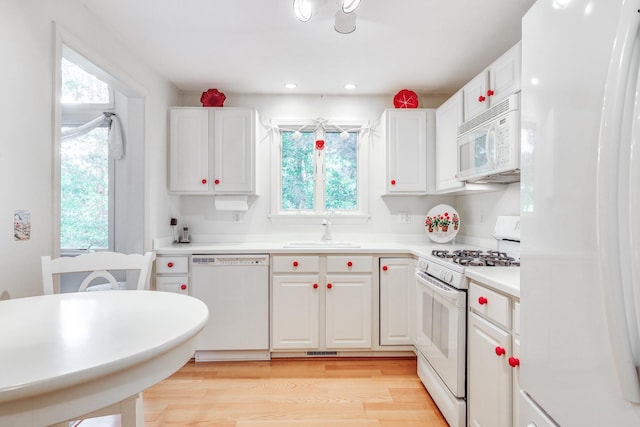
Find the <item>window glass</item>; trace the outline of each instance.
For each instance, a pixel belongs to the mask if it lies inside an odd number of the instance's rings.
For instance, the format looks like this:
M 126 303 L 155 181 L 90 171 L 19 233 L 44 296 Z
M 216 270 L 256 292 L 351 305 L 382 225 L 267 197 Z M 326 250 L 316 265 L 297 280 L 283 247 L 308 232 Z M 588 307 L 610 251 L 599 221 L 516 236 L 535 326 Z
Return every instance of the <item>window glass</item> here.
M 75 138 L 61 142 L 61 209 L 60 242 L 61 249 L 109 249 L 109 166 L 108 143 L 108 129 L 104 127 L 98 127 L 88 133 Z
M 341 132 L 330 130 L 322 132 L 308 131 L 282 131 L 281 135 L 280 212 L 303 212 L 321 214 L 339 211 L 356 213 L 360 209 L 359 200 L 358 132 Z
M 353 211 L 358 209 L 358 200 L 357 196 L 358 186 L 358 172 L 357 133 L 353 132 L 343 134 L 348 137 L 343 139 L 340 132 L 327 132 L 325 135 L 325 196 L 325 209 L 329 211 Z
M 302 132 L 300 137 L 295 137 L 294 132 L 287 131 L 282 132 L 281 177 L 281 209 L 285 211 L 314 210 L 315 202 L 314 189 L 315 185 L 314 162 L 314 145 L 315 141 L 313 132 Z
M 108 85 L 91 74 L 64 58 L 62 58 L 61 67 L 61 75 L 62 79 L 61 90 L 61 102 L 64 104 L 110 104 L 110 91 Z

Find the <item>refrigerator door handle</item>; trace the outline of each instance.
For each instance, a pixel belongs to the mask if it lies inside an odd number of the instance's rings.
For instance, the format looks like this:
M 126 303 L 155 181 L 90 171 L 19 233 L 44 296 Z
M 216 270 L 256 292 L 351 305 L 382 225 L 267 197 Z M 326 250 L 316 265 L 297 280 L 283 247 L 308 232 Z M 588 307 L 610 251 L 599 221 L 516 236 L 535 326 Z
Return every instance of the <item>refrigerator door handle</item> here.
M 630 402 L 640 403 L 640 381 L 633 352 L 633 348 L 640 337 L 631 336 L 625 309 L 625 298 L 619 260 L 618 206 L 619 158 L 625 103 L 636 36 L 640 25 L 640 16 L 636 2 L 626 1 L 623 5 L 614 42 L 613 50 L 608 68 L 600 127 L 598 146 L 597 177 L 597 228 L 598 260 L 603 303 L 614 363 L 623 397 Z M 639 306 L 629 318 L 637 319 Z M 640 292 L 636 282 L 634 294 Z

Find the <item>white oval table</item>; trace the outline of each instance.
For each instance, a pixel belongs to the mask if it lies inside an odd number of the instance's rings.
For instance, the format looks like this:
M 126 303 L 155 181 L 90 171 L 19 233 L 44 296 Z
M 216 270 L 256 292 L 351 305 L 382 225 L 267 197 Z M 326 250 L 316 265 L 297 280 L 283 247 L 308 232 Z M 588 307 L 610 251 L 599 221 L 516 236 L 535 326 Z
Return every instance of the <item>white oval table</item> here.
M 202 330 L 208 317 L 208 310 L 205 304 L 195 298 L 173 293 L 153 291 L 107 291 L 48 295 L 0 301 L 0 426 L 41 427 L 80 417 L 132 397 L 174 373 L 191 358 L 195 350 L 195 337 Z

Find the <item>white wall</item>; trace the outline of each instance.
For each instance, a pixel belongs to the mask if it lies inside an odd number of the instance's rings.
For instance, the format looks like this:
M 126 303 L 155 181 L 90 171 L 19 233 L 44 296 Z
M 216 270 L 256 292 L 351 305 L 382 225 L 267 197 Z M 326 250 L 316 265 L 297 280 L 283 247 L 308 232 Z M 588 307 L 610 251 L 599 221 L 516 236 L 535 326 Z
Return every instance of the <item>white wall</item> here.
M 180 202 L 177 198 L 168 196 L 166 190 L 166 160 L 167 106 L 178 102 L 178 92 L 173 86 L 140 61 L 138 53 L 130 51 L 112 34 L 90 15 L 78 0 L 43 1 L 39 0 L 12 0 L 0 2 L 0 55 L 3 59 L 3 65 L 0 69 L 0 116 L 4 125 L 1 140 L 0 159 L 0 267 L 1 277 L 0 294 L 6 290 L 13 297 L 41 294 L 40 256 L 53 253 L 52 242 L 53 225 L 52 216 L 52 164 L 54 152 L 54 71 L 56 35 L 52 21 L 72 47 L 131 88 L 144 99 L 145 107 L 144 141 L 137 141 L 145 144 L 145 178 L 145 248 L 151 248 L 151 237 L 171 232 L 163 217 Z M 13 241 L 13 213 L 20 208 L 31 212 L 32 233 L 29 241 Z

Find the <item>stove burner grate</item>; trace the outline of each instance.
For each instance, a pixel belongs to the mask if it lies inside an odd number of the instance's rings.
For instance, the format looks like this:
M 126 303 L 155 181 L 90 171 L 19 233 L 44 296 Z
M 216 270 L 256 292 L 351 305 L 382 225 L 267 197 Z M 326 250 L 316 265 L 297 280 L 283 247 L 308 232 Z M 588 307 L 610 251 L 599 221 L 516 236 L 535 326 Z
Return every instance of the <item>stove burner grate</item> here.
M 520 266 L 520 261 L 514 258 L 509 256 L 504 252 L 493 250 L 489 250 L 485 252 L 481 250 L 455 250 L 451 251 L 437 249 L 432 251 L 432 255 L 439 258 L 449 259 L 454 263 L 464 266 Z

